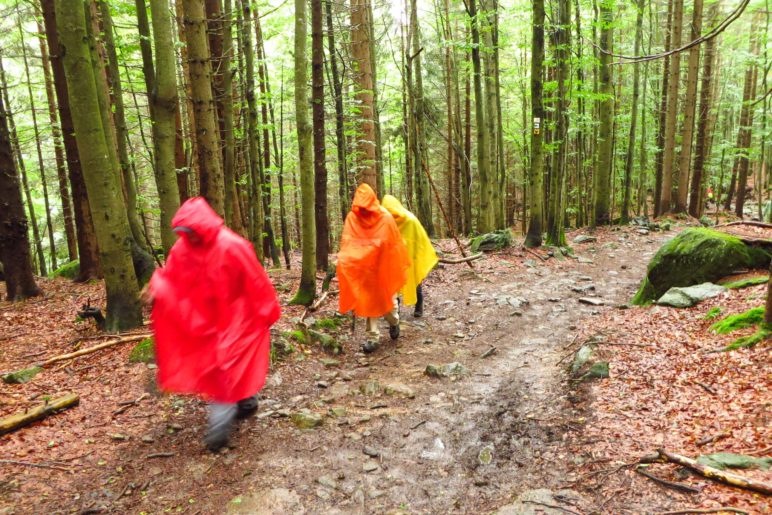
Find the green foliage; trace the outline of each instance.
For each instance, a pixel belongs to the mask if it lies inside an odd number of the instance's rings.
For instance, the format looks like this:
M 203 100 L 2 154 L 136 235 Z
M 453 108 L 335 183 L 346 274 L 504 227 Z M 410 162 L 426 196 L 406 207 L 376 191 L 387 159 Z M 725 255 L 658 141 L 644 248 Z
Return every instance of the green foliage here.
M 139 342 L 132 350 L 129 356 L 129 361 L 132 363 L 149 363 L 153 362 L 155 358 L 154 345 L 154 341 L 152 337 L 149 337 Z
M 43 370 L 42 367 L 34 366 L 29 368 L 5 374 L 1 376 L 3 382 L 7 384 L 22 384 L 30 381 Z
M 761 276 L 759 277 L 753 277 L 731 282 L 726 283 L 722 284 L 724 287 L 732 289 L 739 289 L 751 286 L 763 284 L 767 283 L 769 280 L 769 276 Z
M 289 339 L 294 340 L 298 343 L 302 344 L 306 344 L 307 340 L 306 336 L 304 332 L 300 330 L 293 330 L 289 331 L 286 331 L 281 335 Z
M 760 249 L 747 246 L 738 238 L 712 229 L 704 228 L 688 228 L 663 245 L 649 263 L 646 277 L 631 303 L 638 305 L 648 304 L 657 299 L 673 286 L 687 286 L 715 281 L 726 275 L 727 271 L 743 268 L 762 268 L 769 264 L 770 257 L 768 253 Z
M 728 468 L 741 469 L 754 469 L 759 468 L 767 471 L 772 464 L 772 458 L 760 458 L 732 453 L 721 452 L 712 454 L 699 456 L 696 461 L 701 464 L 715 468 L 720 470 L 724 470 Z
M 758 331 L 749 336 L 741 337 L 737 339 L 732 343 L 724 348 L 723 351 L 730 351 L 742 348 L 751 348 L 760 342 L 772 337 L 772 331 L 761 327 Z
M 52 278 L 62 277 L 67 279 L 74 280 L 78 276 L 79 272 L 79 260 L 73 260 L 61 266 L 49 274 L 49 277 Z
M 723 308 L 719 306 L 710 309 L 703 318 L 705 320 L 712 320 L 718 317 L 722 312 Z
M 761 306 L 739 314 L 731 315 L 716 323 L 711 326 L 710 330 L 717 334 L 726 334 L 741 329 L 754 326 L 763 322 L 764 318 L 765 308 Z
M 314 329 L 320 329 L 335 330 L 343 323 L 343 318 L 324 318 L 315 321 L 313 325 Z

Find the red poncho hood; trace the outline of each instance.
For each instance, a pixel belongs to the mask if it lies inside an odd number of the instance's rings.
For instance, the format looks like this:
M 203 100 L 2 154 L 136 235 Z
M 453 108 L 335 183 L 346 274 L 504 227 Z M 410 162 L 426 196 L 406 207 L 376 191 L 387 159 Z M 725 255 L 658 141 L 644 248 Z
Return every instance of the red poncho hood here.
M 255 394 L 263 387 L 269 366 L 270 326 L 281 316 L 278 299 L 269 278 L 260 264 L 250 243 L 226 227 L 222 219 L 203 198 L 193 198 L 184 203 L 173 218 L 173 228 L 185 228 L 171 250 L 165 266 L 157 270 L 151 280 L 150 286 L 154 299 L 152 318 L 155 333 L 159 385 L 167 391 L 198 394 L 209 400 L 220 402 L 234 402 Z M 190 231 L 197 237 L 192 239 Z
M 354 197 L 351 210 L 346 219 L 341 237 L 340 250 L 338 254 L 337 275 L 340 287 L 339 304 L 339 311 L 343 313 L 353 310 L 358 317 L 380 317 L 393 309 L 393 297 L 405 283 L 410 262 L 405 243 L 393 218 L 380 204 L 372 188 L 366 184 L 361 184 L 358 188 Z

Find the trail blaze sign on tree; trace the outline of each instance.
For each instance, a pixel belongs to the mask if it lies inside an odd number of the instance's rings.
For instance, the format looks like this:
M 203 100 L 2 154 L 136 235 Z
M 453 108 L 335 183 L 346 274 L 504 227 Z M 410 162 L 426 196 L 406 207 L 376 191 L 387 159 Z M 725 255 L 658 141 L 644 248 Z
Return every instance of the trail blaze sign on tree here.
M 537 117 L 534 117 L 533 122 L 533 134 L 537 136 L 540 132 L 540 125 L 541 119 Z

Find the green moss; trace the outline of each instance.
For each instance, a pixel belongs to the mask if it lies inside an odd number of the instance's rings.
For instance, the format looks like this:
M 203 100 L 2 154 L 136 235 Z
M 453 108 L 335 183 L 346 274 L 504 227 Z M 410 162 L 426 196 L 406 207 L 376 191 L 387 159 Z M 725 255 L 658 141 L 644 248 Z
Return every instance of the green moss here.
M 148 363 L 153 362 L 155 358 L 154 347 L 154 342 L 153 338 L 146 338 L 138 343 L 132 350 L 129 356 L 129 361 L 132 363 Z
M 725 283 L 721 286 L 732 289 L 739 289 L 751 286 L 763 284 L 767 283 L 769 280 L 769 276 L 763 276 L 759 277 L 753 277 L 731 282 Z
M 337 329 L 340 325 L 344 319 L 338 318 L 324 318 L 318 320 L 314 322 L 313 327 L 317 329 L 322 329 L 333 330 Z
M 713 282 L 726 275 L 728 271 L 744 268 L 764 268 L 769 264 L 770 256 L 763 250 L 747 246 L 738 238 L 712 229 L 700 228 L 688 228 L 663 245 L 649 263 L 646 276 L 632 301 L 635 305 L 646 305 L 657 299 L 673 286 L 689 286 L 706 282 Z
M 717 306 L 709 310 L 703 318 L 705 320 L 711 320 L 717 318 L 722 312 L 723 308 L 719 306 Z
M 73 280 L 78 276 L 79 272 L 79 260 L 73 260 L 63 265 L 55 270 L 48 275 L 51 278 L 61 277 Z
M 44 370 L 40 367 L 35 366 L 29 368 L 9 373 L 1 376 L 4 383 L 9 384 L 21 384 L 26 383 L 30 381 L 38 374 Z
M 472 239 L 471 244 L 471 248 L 472 252 L 500 250 L 511 246 L 513 242 L 513 237 L 511 231 L 508 229 L 503 229 L 481 235 Z
M 764 318 L 765 308 L 761 306 L 739 314 L 731 315 L 712 325 L 710 330 L 718 334 L 726 334 L 736 330 L 754 326 L 763 322 Z
M 731 344 L 722 349 L 724 351 L 730 351 L 742 348 L 751 348 L 760 342 L 772 337 L 772 331 L 766 328 L 760 328 L 757 332 L 749 336 L 741 337 L 737 339 Z
M 304 332 L 300 330 L 293 330 L 291 331 L 286 331 L 282 334 L 285 338 L 292 339 L 301 344 L 306 344 L 307 340 L 306 336 Z
M 333 337 L 324 333 L 313 330 L 309 330 L 309 334 L 314 341 L 319 343 L 323 350 L 326 352 L 336 355 L 341 353 L 343 349 L 339 342 Z

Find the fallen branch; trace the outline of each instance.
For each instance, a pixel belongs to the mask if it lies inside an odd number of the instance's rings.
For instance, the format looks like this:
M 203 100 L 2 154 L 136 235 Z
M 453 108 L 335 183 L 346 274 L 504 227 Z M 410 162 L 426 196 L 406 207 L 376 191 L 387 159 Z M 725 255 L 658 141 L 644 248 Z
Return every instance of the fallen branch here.
M 172 452 L 161 452 L 157 453 L 154 453 L 146 455 L 146 459 L 159 458 L 163 458 L 172 457 L 176 455 L 176 453 Z
M 730 433 L 726 432 L 719 432 L 719 433 L 712 435 L 704 437 L 696 441 L 696 445 L 700 447 L 716 441 L 730 436 Z
M 721 507 L 717 508 L 690 508 L 682 510 L 660 512 L 656 515 L 678 515 L 701 514 L 729 512 L 741 514 L 748 515 L 748 512 L 734 507 Z
M 545 503 L 539 501 L 529 500 L 524 500 L 523 503 L 533 504 L 542 506 L 563 511 L 571 514 L 580 515 L 579 513 L 570 509 L 562 507 L 562 506 Z
M 134 400 L 128 401 L 119 402 L 119 408 L 113 411 L 113 415 L 117 415 L 122 413 L 134 406 L 135 406 L 145 398 L 148 397 L 148 393 L 143 393 L 140 397 Z
M 523 246 L 522 248 L 527 252 L 534 255 L 542 261 L 547 261 L 547 258 L 546 258 L 542 256 L 538 253 L 531 249 L 527 247 Z
M 464 263 L 476 260 L 480 258 L 485 254 L 479 253 L 474 255 L 461 258 L 440 258 L 438 263 L 449 264 L 457 264 Z
M 640 468 L 636 468 L 636 472 L 662 485 L 670 488 L 676 490 L 688 493 L 700 493 L 702 489 L 681 483 L 673 482 L 658 477 L 650 473 L 645 471 Z
M 36 463 L 5 459 L 0 459 L 0 463 L 7 464 L 11 464 L 31 467 L 57 470 L 69 472 L 72 470 L 70 469 L 53 465 L 49 465 L 40 463 Z
M 71 393 L 29 411 L 8 416 L 4 418 L 0 419 L 0 435 L 6 434 L 14 431 L 41 419 L 45 418 L 62 410 L 72 407 L 77 406 L 79 402 L 79 395 L 75 393 Z
M 758 492 L 768 495 L 772 495 L 772 485 L 764 482 L 752 479 L 736 474 L 719 470 L 715 468 L 701 464 L 690 458 L 673 453 L 663 449 L 658 449 L 659 458 L 681 465 L 690 469 L 707 478 L 733 486 Z
M 718 395 L 716 391 L 711 387 L 699 381 L 694 381 L 694 383 L 701 387 L 709 393 L 715 396 L 717 396 Z
M 142 340 L 153 336 L 149 333 L 145 333 L 121 338 L 113 341 L 107 342 L 88 348 L 74 352 L 53 357 L 37 365 L 44 368 L 54 363 L 75 358 L 78 357 L 96 352 L 100 350 L 124 343 L 128 343 Z
M 735 222 L 730 222 L 714 226 L 714 228 L 724 227 L 738 225 L 747 225 L 760 227 L 765 228 L 772 229 L 772 224 L 758 221 L 733 221 Z

